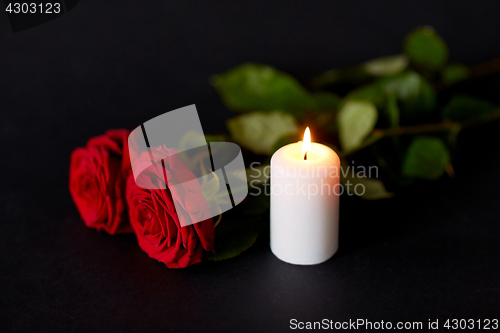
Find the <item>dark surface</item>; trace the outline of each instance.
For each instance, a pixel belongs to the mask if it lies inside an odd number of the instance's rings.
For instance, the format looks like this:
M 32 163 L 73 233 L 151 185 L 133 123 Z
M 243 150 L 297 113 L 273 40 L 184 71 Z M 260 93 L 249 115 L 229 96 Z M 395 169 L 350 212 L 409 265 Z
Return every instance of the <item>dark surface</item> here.
M 153 260 L 140 250 L 133 235 L 111 237 L 85 228 L 67 190 L 70 151 L 109 128 L 131 128 L 166 111 L 196 102 L 206 133 L 225 131 L 223 119 L 231 116 L 208 83 L 209 76 L 246 61 L 269 63 L 304 80 L 329 68 L 352 65 L 377 56 L 398 53 L 404 35 L 419 24 L 432 24 L 449 44 L 453 60 L 472 64 L 500 56 L 500 1 L 455 1 L 287 2 L 256 1 L 246 5 L 220 1 L 209 4 L 184 1 L 110 1 L 85 0 L 59 19 L 19 33 L 12 33 L 4 14 L 0 22 L 0 145 L 2 153 L 0 203 L 0 331 L 206 331 L 285 331 L 292 317 L 305 322 L 326 318 L 338 321 L 361 318 L 380 321 L 422 321 L 452 318 L 498 318 L 500 313 L 500 232 L 498 123 L 463 133 L 456 180 L 443 181 L 390 200 L 373 203 L 342 197 L 340 251 L 332 260 L 318 266 L 302 267 L 285 264 L 273 256 L 264 235 L 255 246 L 235 259 L 216 263 L 203 263 L 184 270 L 171 270 Z M 500 87 L 498 76 L 481 82 L 486 97 L 494 97 Z

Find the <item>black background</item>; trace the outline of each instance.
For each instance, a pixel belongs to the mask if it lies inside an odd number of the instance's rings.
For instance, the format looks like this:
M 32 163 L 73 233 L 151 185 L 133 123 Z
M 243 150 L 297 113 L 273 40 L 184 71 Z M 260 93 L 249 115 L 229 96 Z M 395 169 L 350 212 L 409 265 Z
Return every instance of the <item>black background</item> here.
M 67 190 L 70 151 L 110 128 L 131 128 L 163 112 L 196 103 L 206 133 L 225 132 L 224 119 L 234 115 L 224 108 L 208 81 L 209 76 L 247 61 L 269 63 L 304 80 L 326 69 L 352 65 L 375 57 L 399 53 L 404 36 L 417 25 L 431 24 L 449 44 L 452 60 L 472 64 L 500 56 L 500 1 L 486 1 L 233 1 L 107 1 L 85 0 L 57 20 L 13 34 L 5 14 L 0 14 L 0 183 L 0 331 L 203 331 L 287 331 L 290 319 L 310 321 L 326 318 L 337 321 L 364 318 L 374 321 L 423 321 L 425 326 L 428 319 L 462 318 L 467 319 L 500 318 L 500 232 L 498 123 L 469 130 L 460 136 L 461 150 L 454 180 L 444 180 L 386 201 L 372 202 L 342 197 L 340 249 L 333 259 L 321 265 L 306 267 L 288 265 L 275 258 L 264 235 L 252 248 L 233 260 L 198 264 L 184 270 L 170 270 L 141 251 L 132 235 L 110 236 L 85 228 Z M 500 76 L 496 75 L 463 86 L 481 96 L 499 101 Z

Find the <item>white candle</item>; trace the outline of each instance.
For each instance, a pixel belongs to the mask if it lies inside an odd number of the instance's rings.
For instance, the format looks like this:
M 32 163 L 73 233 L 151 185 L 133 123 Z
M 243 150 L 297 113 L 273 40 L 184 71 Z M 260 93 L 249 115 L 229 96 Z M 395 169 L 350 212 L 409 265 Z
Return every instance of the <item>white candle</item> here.
M 332 257 L 338 249 L 338 223 L 340 186 L 339 182 L 340 168 L 340 160 L 337 154 L 330 148 L 324 145 L 310 142 L 309 128 L 307 128 L 304 137 L 304 141 L 290 144 L 279 149 L 271 158 L 271 192 L 270 221 L 271 227 L 270 234 L 272 251 L 279 259 L 292 264 L 309 265 L 321 263 Z

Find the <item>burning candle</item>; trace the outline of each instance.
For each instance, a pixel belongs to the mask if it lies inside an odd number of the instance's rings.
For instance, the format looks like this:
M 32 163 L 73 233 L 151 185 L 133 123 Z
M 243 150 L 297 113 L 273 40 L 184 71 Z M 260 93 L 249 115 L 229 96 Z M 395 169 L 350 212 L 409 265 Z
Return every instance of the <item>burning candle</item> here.
M 326 261 L 334 255 L 338 248 L 338 224 L 340 183 L 339 185 L 340 165 L 340 160 L 337 154 L 330 148 L 322 144 L 311 142 L 310 130 L 306 128 L 303 141 L 286 145 L 275 152 L 271 159 L 271 195 L 270 218 L 271 226 L 270 235 L 272 252 L 280 259 L 291 264 L 308 265 L 316 264 Z

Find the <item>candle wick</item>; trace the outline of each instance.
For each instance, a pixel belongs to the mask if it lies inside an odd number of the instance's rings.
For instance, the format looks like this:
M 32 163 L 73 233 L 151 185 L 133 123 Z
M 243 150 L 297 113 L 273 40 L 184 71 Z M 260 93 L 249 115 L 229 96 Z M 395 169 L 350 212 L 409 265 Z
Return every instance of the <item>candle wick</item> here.
M 304 160 L 307 160 L 307 152 L 308 154 L 307 150 L 304 155 Z

